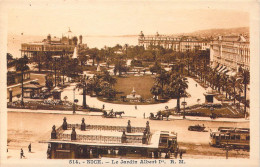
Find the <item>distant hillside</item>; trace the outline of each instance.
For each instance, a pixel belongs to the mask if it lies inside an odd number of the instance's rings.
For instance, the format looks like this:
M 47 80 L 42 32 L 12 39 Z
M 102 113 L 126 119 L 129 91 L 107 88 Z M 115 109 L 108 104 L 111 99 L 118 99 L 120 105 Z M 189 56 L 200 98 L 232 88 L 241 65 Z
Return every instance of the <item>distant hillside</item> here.
M 214 37 L 218 36 L 233 35 L 237 35 L 242 34 L 246 36 L 249 36 L 249 27 L 239 27 L 237 28 L 220 29 L 213 29 L 201 30 L 190 33 L 186 33 L 183 35 L 190 35 L 195 36 L 208 37 L 212 36 Z

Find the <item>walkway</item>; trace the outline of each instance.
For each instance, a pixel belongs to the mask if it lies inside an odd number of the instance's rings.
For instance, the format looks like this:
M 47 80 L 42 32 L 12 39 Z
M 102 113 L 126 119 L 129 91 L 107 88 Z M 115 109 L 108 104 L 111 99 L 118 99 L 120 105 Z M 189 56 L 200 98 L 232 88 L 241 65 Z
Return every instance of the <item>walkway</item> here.
M 74 114 L 73 113 L 72 111 L 54 110 L 35 110 L 25 109 L 21 109 L 7 108 L 8 112 L 17 112 L 34 113 L 53 114 L 73 115 L 81 115 L 88 116 L 100 116 L 104 115 L 100 112 L 92 112 L 76 111 L 76 113 Z M 200 117 L 190 116 L 186 116 L 186 119 L 184 120 L 193 121 L 201 121 L 220 122 L 249 122 L 249 119 L 239 118 L 221 118 L 211 119 L 208 117 Z M 181 120 L 184 118 L 181 116 L 171 116 L 170 115 L 169 120 Z M 123 114 L 122 117 L 136 117 L 125 114 Z M 149 115 L 145 115 L 146 119 L 148 119 Z M 165 117 L 163 121 L 167 121 Z
M 102 108 L 103 104 L 105 105 L 105 110 L 109 110 L 113 109 L 115 111 L 124 111 L 126 116 L 143 117 L 144 113 L 146 117 L 150 115 L 151 112 L 156 113 L 160 110 L 164 110 L 166 105 L 170 108 L 172 108 L 176 107 L 177 101 L 176 99 L 172 99 L 165 103 L 156 104 L 144 105 L 137 105 L 137 109 L 135 109 L 135 105 L 114 104 L 100 101 L 95 97 L 93 97 L 87 96 L 86 101 L 87 99 L 87 104 L 91 107 L 98 108 Z M 188 86 L 187 92 L 192 96 L 188 98 L 185 98 L 186 103 L 187 101 L 187 106 L 191 106 L 197 104 L 198 104 L 197 99 L 200 99 L 201 102 L 203 102 L 205 98 L 203 94 L 207 91 L 206 90 L 198 84 L 196 85 L 197 82 L 192 79 L 193 78 L 188 78 Z M 62 100 L 65 96 L 67 96 L 69 101 L 73 101 L 73 89 L 75 86 L 75 84 L 72 84 L 72 85 L 64 89 L 64 90 L 61 95 Z M 82 101 L 83 97 L 81 94 L 81 90 L 76 89 L 75 94 L 75 98 L 78 99 L 78 104 L 82 106 Z M 221 103 L 215 99 L 214 99 L 215 104 L 216 103 Z M 181 98 L 180 102 L 185 101 L 183 100 L 185 99 Z

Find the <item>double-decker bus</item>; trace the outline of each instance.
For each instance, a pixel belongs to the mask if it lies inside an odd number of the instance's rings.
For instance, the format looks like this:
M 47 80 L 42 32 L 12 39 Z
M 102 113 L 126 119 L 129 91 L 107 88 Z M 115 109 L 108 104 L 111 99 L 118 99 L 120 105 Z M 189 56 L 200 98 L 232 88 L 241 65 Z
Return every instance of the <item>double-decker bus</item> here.
M 219 147 L 231 146 L 234 148 L 240 148 L 249 149 L 250 147 L 250 129 L 248 128 L 243 128 L 225 127 L 220 127 L 219 126 L 218 131 L 210 133 L 210 143 L 208 143 L 212 146 Z

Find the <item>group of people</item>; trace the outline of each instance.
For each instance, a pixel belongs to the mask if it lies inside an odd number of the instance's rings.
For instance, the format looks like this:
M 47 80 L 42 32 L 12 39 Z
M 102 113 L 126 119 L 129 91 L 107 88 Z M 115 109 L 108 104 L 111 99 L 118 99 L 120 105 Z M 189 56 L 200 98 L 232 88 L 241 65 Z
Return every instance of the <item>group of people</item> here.
M 23 158 L 25 158 L 24 152 L 22 148 L 21 149 L 20 156 L 21 160 Z M 31 147 L 32 149 L 31 142 L 28 146 L 28 152 L 31 153 Z

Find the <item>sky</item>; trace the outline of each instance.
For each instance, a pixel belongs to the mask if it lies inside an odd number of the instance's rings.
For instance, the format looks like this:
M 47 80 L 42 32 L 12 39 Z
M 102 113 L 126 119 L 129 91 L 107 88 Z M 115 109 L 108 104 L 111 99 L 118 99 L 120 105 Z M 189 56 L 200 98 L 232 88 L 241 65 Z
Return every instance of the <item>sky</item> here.
M 8 33 L 15 34 L 46 35 L 50 33 L 56 35 L 60 35 L 68 31 L 68 26 L 77 35 L 134 35 L 139 34 L 141 30 L 146 34 L 155 34 L 157 31 L 161 34 L 171 34 L 192 32 L 199 30 L 215 28 L 249 27 L 249 16 L 248 9 L 245 5 L 237 3 L 230 8 L 225 7 L 225 4 L 220 5 L 204 4 L 189 3 L 188 5 L 181 3 L 165 1 L 159 2 L 148 2 L 126 1 L 117 2 L 111 1 L 87 1 L 88 3 L 73 1 L 73 3 L 67 3 L 64 0 L 64 3 L 54 4 L 41 4 L 33 3 L 25 5 L 11 6 L 8 11 Z

